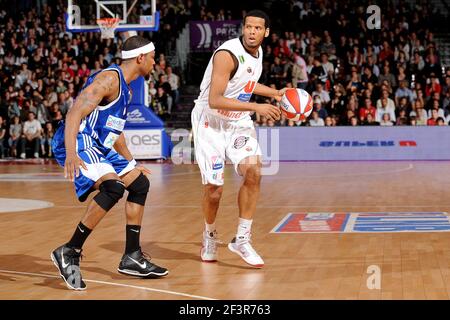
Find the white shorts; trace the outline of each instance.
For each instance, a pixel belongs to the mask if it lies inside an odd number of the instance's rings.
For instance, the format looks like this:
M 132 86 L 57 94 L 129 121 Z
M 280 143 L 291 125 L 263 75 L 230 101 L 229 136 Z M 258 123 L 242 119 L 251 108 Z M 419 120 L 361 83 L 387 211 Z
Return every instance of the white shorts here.
M 241 175 L 237 167 L 245 158 L 252 156 L 261 156 L 262 152 L 258 143 L 253 121 L 249 118 L 238 120 L 224 120 L 208 113 L 205 108 L 196 106 L 193 110 L 191 116 L 195 150 L 195 157 L 201 172 L 203 184 L 223 185 L 224 181 L 224 168 L 226 157 L 234 164 L 235 172 Z

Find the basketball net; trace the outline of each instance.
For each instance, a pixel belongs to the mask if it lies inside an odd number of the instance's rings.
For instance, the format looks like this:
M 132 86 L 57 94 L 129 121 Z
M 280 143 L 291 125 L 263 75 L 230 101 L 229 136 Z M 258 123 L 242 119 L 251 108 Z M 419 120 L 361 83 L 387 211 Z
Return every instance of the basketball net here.
M 101 30 L 101 39 L 113 39 L 114 37 L 114 33 L 119 24 L 120 20 L 119 18 L 100 18 L 102 19 L 97 19 L 97 23 L 99 26 Z

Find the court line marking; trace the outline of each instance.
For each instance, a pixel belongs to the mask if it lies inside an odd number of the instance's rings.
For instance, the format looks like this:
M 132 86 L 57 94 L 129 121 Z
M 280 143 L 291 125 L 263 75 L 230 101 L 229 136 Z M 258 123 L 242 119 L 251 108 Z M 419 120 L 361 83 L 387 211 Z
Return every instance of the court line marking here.
M 35 210 L 46 209 L 50 208 L 54 206 L 53 202 L 38 200 L 33 199 L 15 198 L 6 198 L 0 197 L 0 213 L 13 213 L 11 212 L 18 213 L 25 212 Z
M 302 179 L 307 178 L 327 178 L 342 177 L 361 176 L 376 175 L 392 173 L 398 173 L 408 171 L 414 168 L 414 164 L 410 164 L 406 167 L 405 167 L 397 169 L 381 171 L 370 172 L 356 173 L 343 174 L 315 175 L 309 175 L 301 176 Z M 268 177 L 272 177 L 278 179 L 298 179 L 298 177 L 291 177 L 293 176 L 285 177 L 279 177 L 276 175 L 266 175 L 268 176 L 264 176 L 264 178 Z
M 370 172 L 352 173 L 346 174 L 312 175 L 306 175 L 302 176 L 302 179 L 307 178 L 323 178 L 344 177 L 359 176 L 376 175 L 393 173 L 397 173 L 413 170 L 414 166 L 411 162 L 407 167 L 399 168 L 398 169 L 378 171 Z M 287 176 L 287 177 L 280 176 L 277 174 L 272 175 L 263 175 L 264 178 L 273 178 L 286 180 L 291 179 L 298 179 L 298 177 Z M 169 174 L 157 176 L 162 178 L 166 176 L 177 176 L 195 174 L 200 174 L 200 170 L 195 172 L 179 173 L 173 174 Z
M 293 213 L 288 213 L 285 217 L 281 219 L 281 221 L 268 233 L 275 233 L 275 231 L 283 225 Z
M 340 177 L 363 176 L 376 175 L 394 173 L 398 173 L 410 170 L 414 168 L 414 164 L 410 164 L 406 167 L 397 169 L 380 171 L 370 172 L 353 173 L 345 174 L 339 174 L 309 175 L 302 176 L 302 179 L 313 178 L 333 178 Z M 18 177 L 17 179 L 13 178 L 8 178 L 8 176 L 25 175 L 21 173 L 10 173 L 6 174 L 0 174 L 0 182 L 71 182 L 67 179 L 55 178 L 50 178 L 54 177 L 53 173 L 49 179 L 45 178 L 28 179 Z M 156 179 L 162 179 L 165 177 L 171 177 L 191 175 L 195 174 L 196 175 L 200 174 L 200 171 L 195 171 L 193 172 L 183 172 L 179 173 L 152 175 Z M 276 174 L 274 175 L 263 175 L 264 178 L 275 178 L 281 180 L 298 179 L 298 177 L 294 177 L 290 176 L 284 177 Z M 35 174 L 37 177 L 43 174 Z M 31 176 L 35 175 L 32 172 Z
M 0 182 L 71 182 L 71 181 L 63 177 L 63 173 L 49 173 L 47 178 L 42 178 L 43 174 L 41 173 L 28 173 L 30 174 L 22 173 L 5 173 L 0 175 Z M 152 174 L 151 176 L 155 178 L 163 178 L 169 176 L 179 176 L 196 174 L 200 174 L 200 171 L 193 172 L 187 172 L 167 174 L 161 173 L 163 174 Z M 18 178 L 10 178 L 15 176 Z M 32 177 L 31 179 L 26 176 Z
M 326 208 L 335 207 L 340 208 L 344 207 L 353 208 L 372 208 L 376 207 L 387 208 L 429 208 L 446 207 L 450 207 L 450 204 L 432 205 L 385 205 L 381 204 L 369 205 L 357 205 L 335 204 L 328 205 L 285 205 L 257 206 L 257 208 Z M 145 208 L 200 208 L 203 206 L 197 205 L 146 205 Z M 55 205 L 54 208 L 86 208 L 88 205 Z M 221 208 L 237 208 L 237 205 L 220 205 Z
M 295 208 L 305 208 L 309 209 L 318 208 L 331 208 L 336 211 L 336 208 L 402 208 L 433 208 L 450 207 L 450 204 L 430 205 L 386 205 L 382 204 L 368 205 L 358 205 L 336 204 L 332 204 L 328 205 L 273 205 L 263 206 L 257 205 L 256 209 L 272 208 L 272 209 Z M 154 209 L 163 208 L 189 208 L 196 209 L 202 207 L 199 205 L 146 205 L 145 208 L 156 208 Z M 44 209 L 63 208 L 86 208 L 88 205 L 56 205 L 56 204 L 52 207 L 46 208 Z M 220 208 L 237 208 L 237 205 L 221 205 Z M 17 213 L 12 211 L 4 211 L 3 214 L 12 213 Z M 24 214 L 28 213 L 27 211 L 23 211 Z
M 96 280 L 82 279 L 87 282 L 110 285 L 115 286 L 124 287 L 154 292 L 181 296 L 203 300 L 218 300 L 213 298 L 195 295 L 188 294 L 184 293 L 161 289 L 158 289 L 140 286 L 130 285 L 112 282 Z M 60 276 L 51 275 L 35 273 L 23 272 L 18 271 L 4 270 L 0 269 L 0 273 L 4 273 L 22 275 L 26 275 L 42 277 L 51 278 L 60 278 Z

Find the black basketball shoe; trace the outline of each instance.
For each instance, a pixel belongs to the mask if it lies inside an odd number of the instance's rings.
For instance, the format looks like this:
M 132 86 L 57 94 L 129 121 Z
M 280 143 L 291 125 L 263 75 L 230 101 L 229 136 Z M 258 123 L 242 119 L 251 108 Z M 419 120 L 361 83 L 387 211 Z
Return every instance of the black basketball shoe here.
M 123 274 L 141 277 L 150 278 L 159 278 L 168 275 L 168 270 L 150 262 L 150 258 L 139 249 L 131 254 L 124 254 L 119 264 L 118 271 Z
M 81 255 L 81 250 L 77 251 L 76 249 L 63 245 L 56 249 L 51 253 L 51 258 L 57 268 L 58 268 L 60 275 L 66 284 L 69 289 L 78 290 L 86 290 L 86 285 L 82 278 L 80 270 L 79 263 Z

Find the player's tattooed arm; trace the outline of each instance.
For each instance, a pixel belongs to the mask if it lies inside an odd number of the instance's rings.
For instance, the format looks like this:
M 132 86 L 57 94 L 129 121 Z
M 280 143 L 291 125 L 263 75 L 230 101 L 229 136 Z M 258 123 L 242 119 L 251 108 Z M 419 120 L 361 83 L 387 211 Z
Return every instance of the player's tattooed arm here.
M 65 175 L 72 180 L 74 175 L 78 176 L 80 166 L 84 167 L 85 166 L 81 159 L 78 156 L 76 150 L 76 141 L 82 119 L 89 115 L 103 100 L 110 101 L 118 95 L 119 85 L 119 79 L 117 73 L 114 71 L 105 71 L 96 76 L 95 80 L 81 92 L 79 96 L 77 97 L 73 106 L 69 111 L 66 117 L 65 130 L 66 164 L 65 162 Z
M 113 100 L 117 96 L 119 87 L 119 80 L 116 71 L 106 71 L 98 75 L 93 82 L 93 83 L 83 90 L 77 98 L 73 107 L 70 111 L 74 110 L 74 113 L 78 113 L 81 115 L 81 119 L 88 115 L 98 106 L 101 101 L 106 100 L 106 101 Z

